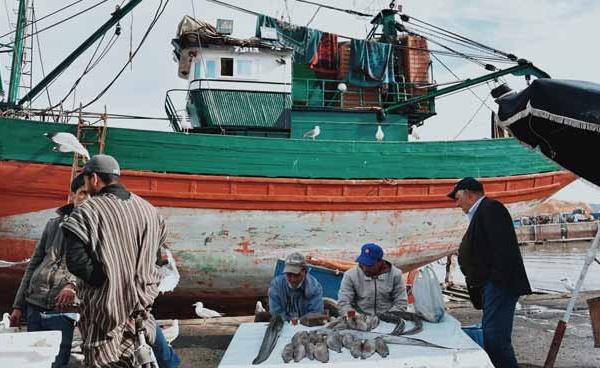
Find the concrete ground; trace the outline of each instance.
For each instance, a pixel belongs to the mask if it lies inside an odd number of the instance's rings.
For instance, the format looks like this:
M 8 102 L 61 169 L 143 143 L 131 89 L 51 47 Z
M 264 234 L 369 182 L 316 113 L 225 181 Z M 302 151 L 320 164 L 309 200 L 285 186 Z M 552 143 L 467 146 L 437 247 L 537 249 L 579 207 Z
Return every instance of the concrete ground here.
M 531 295 L 521 299 L 516 313 L 513 334 L 513 345 L 522 368 L 543 367 L 558 320 L 563 316 L 570 295 L 564 294 Z M 180 336 L 173 342 L 173 346 L 183 360 L 182 367 L 218 367 L 220 361 L 239 324 L 253 321 L 253 316 L 245 317 L 228 317 L 213 319 L 205 322 L 197 319 L 180 320 Z M 600 291 L 584 293 L 580 296 L 570 320 L 556 360 L 555 368 L 585 368 L 600 367 L 600 349 L 595 348 L 588 308 L 585 299 L 600 296 Z M 446 303 L 447 311 L 465 325 L 476 323 L 481 320 L 481 312 L 473 309 L 469 301 L 461 300 L 453 300 Z

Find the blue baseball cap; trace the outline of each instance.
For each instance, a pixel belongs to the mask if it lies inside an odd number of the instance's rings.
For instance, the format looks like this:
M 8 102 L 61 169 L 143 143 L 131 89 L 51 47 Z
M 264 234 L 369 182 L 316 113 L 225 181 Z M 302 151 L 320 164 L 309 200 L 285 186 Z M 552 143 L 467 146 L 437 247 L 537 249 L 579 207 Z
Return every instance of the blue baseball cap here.
M 378 245 L 373 243 L 367 243 L 362 246 L 360 256 L 355 260 L 360 264 L 368 266 L 373 266 L 375 263 L 383 258 L 383 252 L 382 248 Z

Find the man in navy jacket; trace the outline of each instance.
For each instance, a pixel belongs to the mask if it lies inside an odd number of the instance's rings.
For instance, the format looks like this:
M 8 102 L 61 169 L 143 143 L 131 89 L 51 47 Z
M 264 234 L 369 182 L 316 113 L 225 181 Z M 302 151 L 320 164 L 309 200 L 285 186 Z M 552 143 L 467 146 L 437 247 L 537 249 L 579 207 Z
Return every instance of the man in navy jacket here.
M 511 340 L 513 322 L 516 303 L 520 295 L 531 294 L 531 289 L 524 266 L 511 216 L 503 204 L 484 195 L 483 185 L 475 179 L 469 177 L 459 181 L 448 195 L 468 216 L 469 226 L 460 245 L 458 260 L 466 281 L 473 304 L 477 309 L 483 309 L 482 328 L 483 328 L 485 349 L 495 367 L 518 367 Z

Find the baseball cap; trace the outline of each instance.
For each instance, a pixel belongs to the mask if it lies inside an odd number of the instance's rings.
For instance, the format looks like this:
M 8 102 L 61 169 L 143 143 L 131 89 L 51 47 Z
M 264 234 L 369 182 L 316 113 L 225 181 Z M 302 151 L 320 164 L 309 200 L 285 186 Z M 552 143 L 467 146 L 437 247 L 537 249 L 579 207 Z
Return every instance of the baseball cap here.
M 374 243 L 367 243 L 362 246 L 360 256 L 355 260 L 360 264 L 368 266 L 372 266 L 378 261 L 382 259 L 384 253 L 382 248 L 378 245 Z
M 451 192 L 447 194 L 447 198 L 448 197 L 452 199 L 456 199 L 455 197 L 456 193 L 460 190 L 483 191 L 483 186 L 480 182 L 475 179 L 471 177 L 467 177 L 462 179 L 456 183 L 454 188 Z
M 285 264 L 283 272 L 286 273 L 291 273 L 296 274 L 300 273 L 303 268 L 307 265 L 305 257 L 299 253 L 293 253 L 289 255 L 285 260 Z
M 119 165 L 116 159 L 109 155 L 99 154 L 92 157 L 86 164 L 82 172 L 86 174 L 93 173 L 100 173 L 111 174 L 120 176 L 120 170 Z

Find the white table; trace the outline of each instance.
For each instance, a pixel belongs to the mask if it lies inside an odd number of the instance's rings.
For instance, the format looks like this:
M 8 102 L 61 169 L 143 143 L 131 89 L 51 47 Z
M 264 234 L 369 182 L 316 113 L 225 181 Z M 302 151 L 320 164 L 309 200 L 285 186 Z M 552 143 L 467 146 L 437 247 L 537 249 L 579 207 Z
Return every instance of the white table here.
M 377 367 L 395 367 L 468 368 L 494 368 L 484 350 L 462 331 L 460 324 L 455 318 L 446 314 L 443 320 L 438 324 L 423 322 L 423 331 L 412 336 L 450 349 L 445 349 L 407 345 L 388 344 L 390 352 L 389 357 L 383 358 L 376 353 L 366 360 L 353 358 L 347 349 L 343 349 L 342 353 L 330 352 L 328 365 L 333 365 L 337 367 L 358 367 L 362 368 Z M 222 368 L 253 367 L 252 360 L 256 357 L 266 330 L 268 323 L 244 323 L 239 326 L 218 367 Z M 300 325 L 294 326 L 289 323 L 285 323 L 276 345 L 268 359 L 256 367 L 278 367 L 287 366 L 280 357 L 284 346 L 291 341 L 292 336 L 298 331 L 322 328 L 316 327 L 311 328 Z M 296 364 L 293 360 L 289 365 L 323 365 L 323 363 L 305 358 Z M 382 322 L 374 332 L 388 332 L 392 330 L 394 325 Z M 411 323 L 407 321 L 407 328 L 411 328 Z

